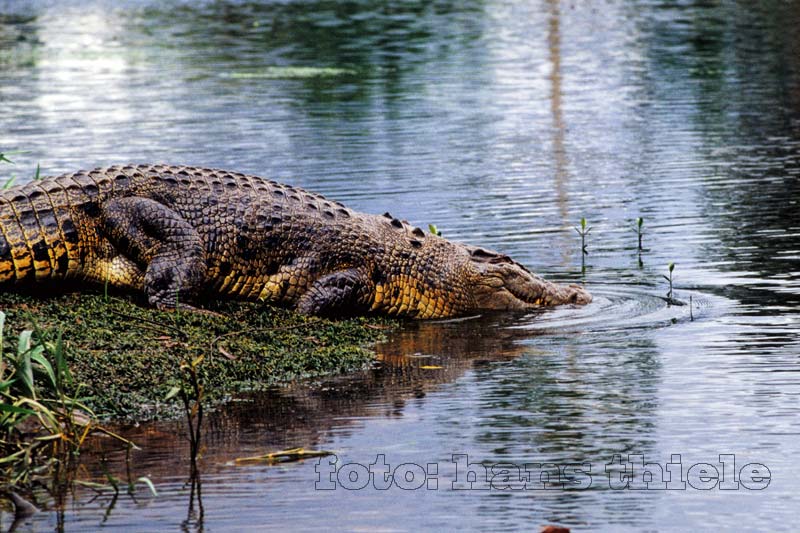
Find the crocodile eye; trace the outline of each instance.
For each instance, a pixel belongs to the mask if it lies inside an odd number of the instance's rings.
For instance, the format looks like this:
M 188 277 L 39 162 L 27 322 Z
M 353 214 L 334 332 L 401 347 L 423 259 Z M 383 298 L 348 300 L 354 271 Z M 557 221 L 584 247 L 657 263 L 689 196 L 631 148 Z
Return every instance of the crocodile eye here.
M 477 262 L 481 262 L 493 264 L 510 264 L 514 261 L 506 255 L 493 252 L 480 248 L 475 248 L 470 251 L 470 255 L 473 260 Z

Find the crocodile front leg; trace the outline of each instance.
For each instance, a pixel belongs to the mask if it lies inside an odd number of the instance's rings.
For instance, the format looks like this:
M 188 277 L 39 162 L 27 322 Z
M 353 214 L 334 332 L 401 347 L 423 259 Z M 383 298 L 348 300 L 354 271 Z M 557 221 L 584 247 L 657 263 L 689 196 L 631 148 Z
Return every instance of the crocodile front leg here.
M 140 197 L 127 197 L 107 201 L 101 207 L 104 234 L 119 253 L 133 261 L 144 273 L 143 288 L 150 304 L 160 309 L 191 308 L 186 302 L 191 302 L 200 290 L 205 279 L 207 267 L 202 239 L 196 230 L 176 212 L 157 201 Z
M 347 269 L 324 276 L 314 282 L 298 301 L 296 307 L 298 312 L 305 314 L 332 316 L 353 315 L 364 307 L 363 303 L 369 291 L 368 287 L 361 273 L 355 269 Z

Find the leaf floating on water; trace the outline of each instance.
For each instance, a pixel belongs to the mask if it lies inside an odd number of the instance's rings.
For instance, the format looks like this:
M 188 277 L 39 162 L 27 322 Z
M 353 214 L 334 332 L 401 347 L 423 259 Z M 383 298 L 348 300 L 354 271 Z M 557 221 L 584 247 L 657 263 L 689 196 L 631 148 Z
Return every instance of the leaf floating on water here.
M 237 79 L 305 79 L 327 77 L 353 76 L 358 73 L 352 69 L 327 67 L 277 66 L 273 66 L 262 69 L 247 71 L 240 71 L 228 73 L 226 77 Z
M 307 450 L 303 448 L 295 448 L 264 454 L 264 455 L 240 458 L 235 458 L 235 463 L 239 464 L 246 463 L 261 463 L 265 462 L 269 464 L 273 464 L 289 462 L 293 462 L 309 458 L 329 456 L 334 454 L 334 452 L 323 450 Z
M 443 367 L 442 366 L 432 365 L 424 365 L 419 367 L 424 370 L 436 370 L 443 369 Z

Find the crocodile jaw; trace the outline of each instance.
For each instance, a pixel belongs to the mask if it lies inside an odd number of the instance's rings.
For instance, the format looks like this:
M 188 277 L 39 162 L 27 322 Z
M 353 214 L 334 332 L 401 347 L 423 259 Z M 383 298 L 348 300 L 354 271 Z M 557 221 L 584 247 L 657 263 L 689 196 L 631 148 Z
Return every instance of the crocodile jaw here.
M 523 310 L 567 304 L 586 305 L 592 301 L 592 296 L 585 288 L 574 284 L 564 285 L 547 281 L 514 262 L 498 264 L 479 265 L 474 287 L 475 303 L 476 309 L 517 310 Z

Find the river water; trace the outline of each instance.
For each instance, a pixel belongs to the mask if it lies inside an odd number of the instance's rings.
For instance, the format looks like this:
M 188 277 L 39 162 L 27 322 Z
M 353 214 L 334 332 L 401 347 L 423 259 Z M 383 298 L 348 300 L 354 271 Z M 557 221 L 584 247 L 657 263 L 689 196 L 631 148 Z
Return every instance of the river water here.
M 460 322 L 408 324 L 378 348 L 380 363 L 369 371 L 244 398 L 210 415 L 198 484 L 191 485 L 182 422 L 143 425 L 125 430 L 143 449 L 133 455 L 132 477 L 148 475 L 160 493 L 154 498 L 140 482 L 135 497 L 100 495 L 80 489 L 22 527 L 86 530 L 105 525 L 147 530 L 309 529 L 396 531 L 431 529 L 535 530 L 551 522 L 586 531 L 796 530 L 800 483 L 798 401 L 800 386 L 800 2 L 486 0 L 381 2 L 357 1 L 197 2 L 0 0 L 0 150 L 27 150 L 12 157 L 20 182 L 32 175 L 38 161 L 46 174 L 121 162 L 187 163 L 247 171 L 315 190 L 365 212 L 390 212 L 422 227 L 432 222 L 449 238 L 498 249 L 552 279 L 586 283 L 596 300 L 585 309 L 561 309 L 523 316 L 486 316 Z M 337 457 L 280 465 L 234 465 L 234 458 L 298 446 L 335 451 Z M 667 265 L 674 261 L 674 297 L 690 305 L 667 305 Z M 591 227 L 583 260 L 575 227 L 583 216 Z M 644 217 L 643 250 L 637 251 L 636 218 Z M 383 470 L 395 473 L 387 490 Z

